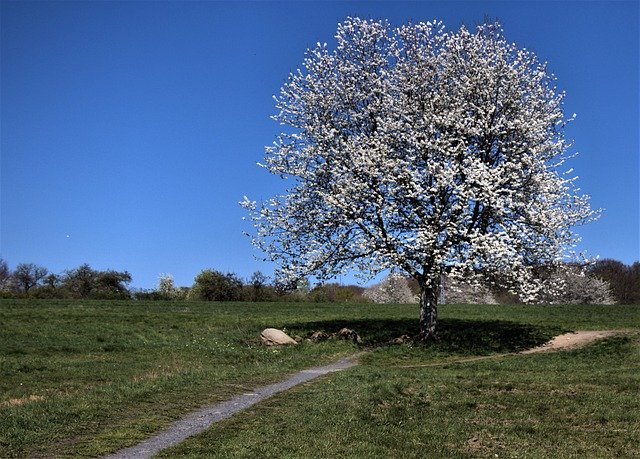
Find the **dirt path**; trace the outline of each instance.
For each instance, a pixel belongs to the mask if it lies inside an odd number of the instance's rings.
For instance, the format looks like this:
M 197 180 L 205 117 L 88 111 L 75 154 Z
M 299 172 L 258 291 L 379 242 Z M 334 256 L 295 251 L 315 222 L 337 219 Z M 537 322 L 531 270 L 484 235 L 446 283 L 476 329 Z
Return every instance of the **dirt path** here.
M 363 354 L 360 353 L 324 366 L 307 369 L 294 374 L 287 379 L 281 382 L 257 388 L 252 392 L 239 395 L 227 401 L 213 405 L 206 406 L 177 421 L 156 435 L 138 444 L 104 457 L 104 459 L 135 459 L 148 458 L 171 446 L 178 444 L 187 438 L 202 432 L 208 428 L 214 423 L 226 418 L 260 401 L 305 382 L 326 374 L 343 370 L 357 364 L 356 358 Z
M 213 424 L 265 399 L 300 384 L 326 374 L 343 370 L 357 365 L 357 358 L 364 353 L 360 353 L 325 366 L 312 368 L 298 372 L 281 382 L 258 388 L 254 391 L 237 396 L 225 402 L 204 407 L 177 421 L 156 435 L 138 444 L 104 457 L 103 459 L 135 459 L 148 458 L 169 447 L 177 444 L 189 437 L 202 432 Z M 537 353 L 579 347 L 600 339 L 614 335 L 616 331 L 581 331 L 560 335 L 541 346 L 515 354 L 502 354 L 476 357 L 446 362 L 433 363 L 429 364 L 400 366 L 400 368 L 434 367 L 483 360 L 500 358 L 511 355 L 519 355 Z
M 519 354 L 529 354 L 543 352 L 581 347 L 594 341 L 615 335 L 617 331 L 578 331 L 576 332 L 563 334 L 558 336 L 541 346 L 524 351 Z
M 621 332 L 609 330 L 607 331 L 580 331 L 562 334 L 540 346 L 516 353 L 498 354 L 483 356 L 473 357 L 449 361 L 425 364 L 409 365 L 398 366 L 398 368 L 411 368 L 440 367 L 460 363 L 465 363 L 477 361 L 498 359 L 510 356 L 524 355 L 562 350 L 581 347 L 597 340 L 612 336 Z

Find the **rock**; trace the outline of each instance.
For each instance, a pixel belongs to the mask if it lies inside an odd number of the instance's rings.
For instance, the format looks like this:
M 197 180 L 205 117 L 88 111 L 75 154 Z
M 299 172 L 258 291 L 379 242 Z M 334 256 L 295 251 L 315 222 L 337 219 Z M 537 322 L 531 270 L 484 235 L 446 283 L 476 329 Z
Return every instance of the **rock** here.
M 321 331 L 316 331 L 308 338 L 313 342 L 323 341 L 329 339 L 330 337 L 331 336 L 326 333 Z
M 298 335 L 294 335 L 296 336 L 293 336 L 293 339 L 298 343 L 299 343 L 303 341 L 303 338 Z
M 403 344 L 407 342 L 410 342 L 411 340 L 410 336 L 409 336 L 405 334 L 390 341 L 391 344 Z
M 282 331 L 274 328 L 266 328 L 261 333 L 261 337 L 263 344 L 268 346 L 277 345 L 298 344 L 297 342 Z
M 339 335 L 340 339 L 347 340 L 351 340 L 355 343 L 361 343 L 362 341 L 359 335 L 353 330 L 347 328 L 343 328 L 338 332 L 338 337 Z

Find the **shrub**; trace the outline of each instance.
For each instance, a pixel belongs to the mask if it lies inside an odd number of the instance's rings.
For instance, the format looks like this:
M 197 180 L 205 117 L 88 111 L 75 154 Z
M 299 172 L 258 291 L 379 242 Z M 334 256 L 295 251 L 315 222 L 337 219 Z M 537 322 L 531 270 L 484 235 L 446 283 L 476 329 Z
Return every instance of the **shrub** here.
M 238 301 L 242 299 L 242 293 L 243 283 L 237 275 L 232 273 L 224 274 L 218 271 L 211 269 L 207 269 L 200 272 L 196 277 L 192 288 L 187 299 L 193 300 L 216 301 Z
M 344 286 L 336 283 L 329 283 L 327 284 L 319 285 L 312 289 L 309 295 L 310 301 L 315 302 L 366 302 L 370 301 L 362 295 L 366 288 L 353 285 Z

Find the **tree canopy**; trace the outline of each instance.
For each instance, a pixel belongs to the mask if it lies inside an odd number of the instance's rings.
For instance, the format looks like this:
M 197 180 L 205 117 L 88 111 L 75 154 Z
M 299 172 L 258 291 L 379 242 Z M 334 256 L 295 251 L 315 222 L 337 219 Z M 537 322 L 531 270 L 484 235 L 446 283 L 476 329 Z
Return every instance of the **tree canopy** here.
M 266 151 L 266 169 L 293 181 L 286 194 L 258 204 L 246 198 L 242 205 L 249 209 L 258 232 L 253 241 L 279 263 L 278 277 L 286 282 L 312 273 L 322 279 L 355 269 L 369 276 L 397 266 L 416 279 L 421 285 L 421 327 L 423 338 L 435 337 L 437 289 L 442 273 L 483 280 L 499 279 L 523 297 L 533 301 L 542 286 L 533 276 L 533 266 L 559 264 L 578 240 L 571 227 L 595 218 L 587 196 L 579 195 L 566 162 L 570 157 L 563 129 L 572 118 L 563 117 L 564 93 L 556 89 L 555 78 L 532 52 L 507 41 L 498 23 L 479 25 L 474 33 L 465 27 L 448 32 L 440 22 L 409 24 L 394 29 L 386 22 L 350 18 L 338 26 L 335 50 L 322 43 L 307 51 L 301 70 L 291 74 L 275 99 L 278 112 L 273 118 L 287 127 Z

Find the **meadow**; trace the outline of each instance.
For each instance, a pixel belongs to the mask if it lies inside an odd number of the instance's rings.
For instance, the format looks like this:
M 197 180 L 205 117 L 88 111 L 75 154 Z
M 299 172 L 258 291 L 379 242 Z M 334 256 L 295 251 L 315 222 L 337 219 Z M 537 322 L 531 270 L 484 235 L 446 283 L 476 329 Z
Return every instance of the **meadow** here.
M 288 457 L 571 457 L 640 456 L 640 306 L 597 306 L 447 305 L 440 307 L 441 339 L 436 345 L 389 344 L 390 339 L 417 332 L 417 307 L 409 305 L 274 303 L 225 303 L 53 300 L 0 300 L 0 457 L 98 456 L 140 441 L 195 408 L 221 400 L 263 384 L 278 381 L 295 371 L 368 349 L 355 368 L 307 383 L 253 407 L 164 452 L 163 456 Z M 580 349 L 545 354 L 501 356 L 539 345 L 566 330 L 624 330 L 621 334 Z M 344 326 L 354 329 L 363 338 L 363 344 L 334 340 L 276 348 L 262 346 L 258 334 L 265 327 L 283 328 L 292 335 L 309 336 L 315 331 L 336 332 Z M 486 360 L 469 361 L 473 356 L 489 356 Z

